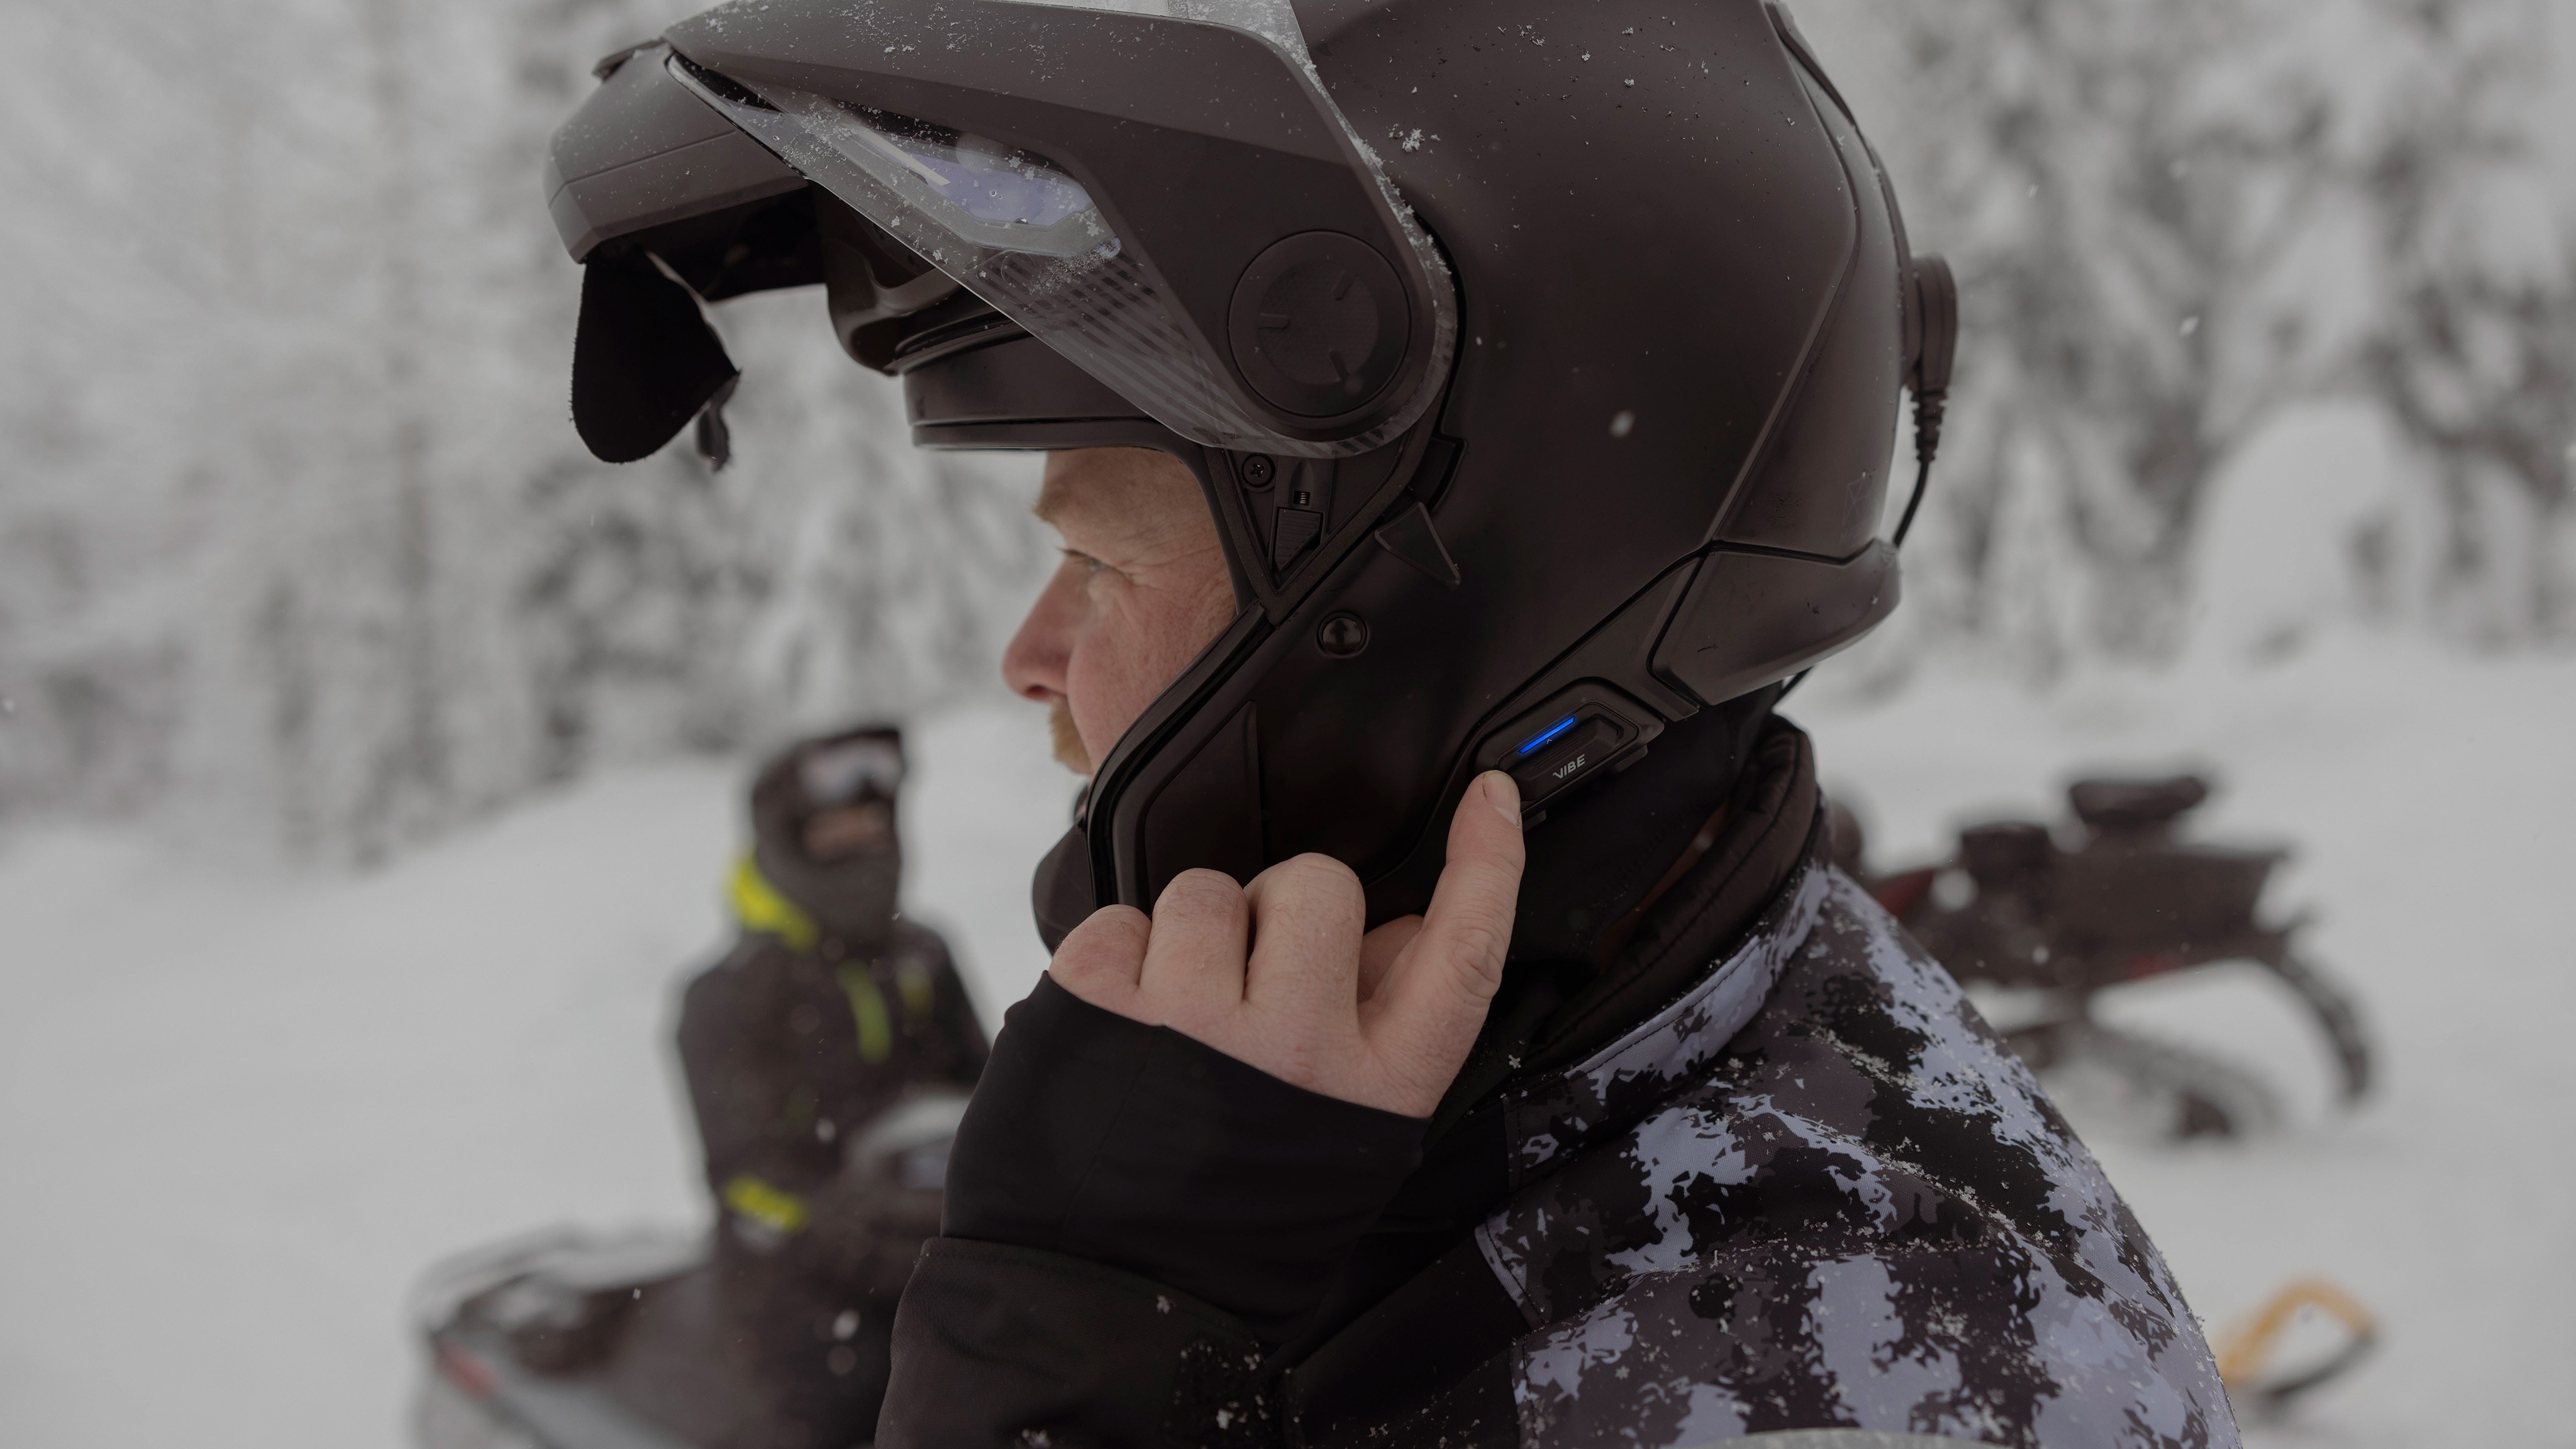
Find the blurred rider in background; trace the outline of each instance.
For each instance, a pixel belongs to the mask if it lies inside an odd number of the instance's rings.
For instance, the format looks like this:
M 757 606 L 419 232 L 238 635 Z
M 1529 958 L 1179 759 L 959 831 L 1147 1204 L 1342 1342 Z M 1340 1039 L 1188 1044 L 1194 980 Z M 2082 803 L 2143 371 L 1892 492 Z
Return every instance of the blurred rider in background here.
M 900 915 L 896 797 L 905 772 L 900 733 L 874 726 L 803 741 L 768 762 L 751 791 L 752 848 L 735 866 L 729 891 L 740 934 L 730 953 L 688 985 L 677 1038 L 719 1219 L 714 1257 L 736 1359 L 755 1365 L 765 1411 L 751 1417 L 726 1449 L 834 1449 L 870 1438 L 885 1387 L 892 1312 L 922 1241 L 937 1231 L 946 1139 L 985 1062 L 988 1040 L 940 936 Z

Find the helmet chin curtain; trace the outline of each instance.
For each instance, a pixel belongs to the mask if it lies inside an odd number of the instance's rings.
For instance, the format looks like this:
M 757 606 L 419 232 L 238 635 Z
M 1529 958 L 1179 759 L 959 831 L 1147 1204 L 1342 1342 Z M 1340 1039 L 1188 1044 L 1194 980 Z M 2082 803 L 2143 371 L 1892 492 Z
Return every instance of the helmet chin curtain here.
M 595 255 L 586 263 L 572 379 L 572 412 L 578 433 L 597 458 L 616 464 L 641 460 L 659 450 L 731 386 L 738 372 L 689 289 L 663 272 L 646 252 L 630 250 Z

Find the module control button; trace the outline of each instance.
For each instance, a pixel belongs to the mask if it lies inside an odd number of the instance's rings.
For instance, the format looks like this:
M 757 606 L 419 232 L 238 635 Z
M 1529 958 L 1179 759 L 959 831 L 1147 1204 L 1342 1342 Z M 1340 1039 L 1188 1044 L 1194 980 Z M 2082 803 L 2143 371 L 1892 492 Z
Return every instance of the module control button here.
M 1608 761 L 1615 752 L 1622 733 L 1614 722 L 1598 714 L 1537 745 L 1523 757 L 1505 762 L 1504 769 L 1519 783 L 1524 805 L 1536 804 Z

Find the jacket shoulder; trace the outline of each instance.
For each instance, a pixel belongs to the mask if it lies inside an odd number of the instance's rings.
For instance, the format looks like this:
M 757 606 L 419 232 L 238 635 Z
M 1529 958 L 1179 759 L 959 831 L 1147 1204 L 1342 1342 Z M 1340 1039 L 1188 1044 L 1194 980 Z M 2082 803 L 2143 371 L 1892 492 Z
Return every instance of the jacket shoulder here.
M 2155 1248 L 2028 1071 L 1984 1023 L 1945 972 L 1848 878 L 1825 871 L 1819 904 L 1764 1002 L 1708 1064 L 1618 1136 L 1592 1144 L 1519 1194 L 1477 1231 L 1488 1261 L 1535 1329 L 1513 1351 L 1525 1444 L 1713 1441 L 1757 1432 L 1838 1426 L 2021 1444 L 2233 1445 L 2237 1436 L 2205 1342 Z

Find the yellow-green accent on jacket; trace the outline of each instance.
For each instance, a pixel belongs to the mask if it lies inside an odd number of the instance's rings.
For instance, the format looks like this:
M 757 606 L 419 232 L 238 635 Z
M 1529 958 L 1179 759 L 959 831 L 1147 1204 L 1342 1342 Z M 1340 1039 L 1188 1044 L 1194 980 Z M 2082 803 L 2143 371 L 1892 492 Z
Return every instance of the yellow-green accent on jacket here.
M 728 1181 L 721 1192 L 726 1208 L 760 1223 L 783 1236 L 793 1235 L 807 1224 L 809 1216 L 807 1205 L 800 1196 L 779 1188 L 753 1175 L 741 1174 Z
M 740 925 L 746 930 L 775 936 L 792 950 L 810 950 L 820 938 L 819 926 L 807 912 L 779 892 L 759 870 L 751 853 L 740 855 L 731 873 L 728 892 L 731 907 Z

